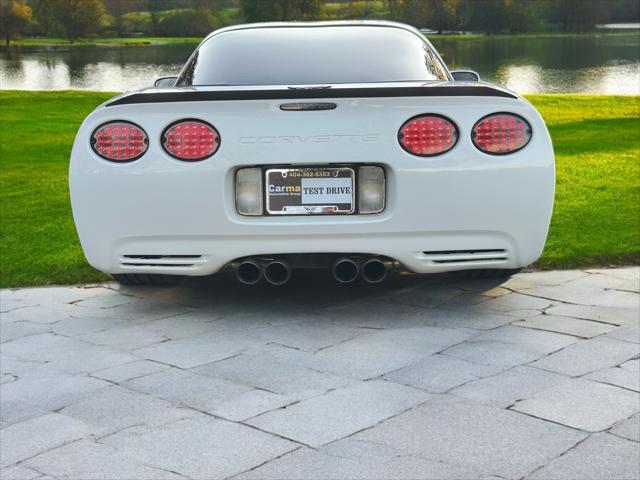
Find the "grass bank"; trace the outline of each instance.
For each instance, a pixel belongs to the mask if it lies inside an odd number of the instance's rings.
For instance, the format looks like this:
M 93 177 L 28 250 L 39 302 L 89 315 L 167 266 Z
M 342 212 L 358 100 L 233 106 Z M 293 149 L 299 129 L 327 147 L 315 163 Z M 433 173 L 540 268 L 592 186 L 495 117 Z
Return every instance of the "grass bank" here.
M 72 44 L 65 38 L 44 38 L 25 38 L 16 40 L 12 40 L 8 50 L 23 50 L 27 51 L 40 50 L 65 50 L 79 48 L 113 48 L 154 46 L 173 44 L 192 44 L 196 45 L 203 39 L 200 37 L 138 37 L 116 38 L 98 38 L 78 39 Z M 7 50 L 3 43 L 2 49 Z
M 23 50 L 28 51 L 48 49 L 53 50 L 66 50 L 76 48 L 110 48 L 154 46 L 172 44 L 192 44 L 197 45 L 203 37 L 131 37 L 121 38 L 117 37 L 101 38 L 90 38 L 78 39 L 71 45 L 66 38 L 51 38 L 47 37 L 37 38 L 26 38 L 12 40 L 9 50 Z M 581 33 L 573 32 L 547 32 L 511 34 L 502 34 L 488 35 L 481 33 L 455 33 L 433 34 L 426 35 L 434 44 L 441 40 L 468 40 L 491 39 L 495 40 L 520 38 L 525 39 L 568 38 L 633 37 L 640 37 L 640 31 L 629 31 L 615 32 L 602 30 L 598 31 Z M 8 50 L 4 45 L 0 45 L 0 50 Z
M 640 32 L 635 30 L 631 31 L 596 30 L 589 32 L 564 32 L 552 31 L 542 32 L 506 33 L 493 34 L 475 33 L 470 32 L 464 33 L 427 34 L 426 36 L 431 39 L 460 39 L 467 40 L 490 39 L 498 40 L 518 38 L 527 39 L 567 38 L 590 38 L 613 37 L 640 37 Z
M 551 131 L 557 155 L 557 189 L 553 220 L 545 252 L 535 266 L 543 269 L 640 264 L 640 97 L 568 95 L 535 95 L 528 97 L 541 112 Z M 70 210 L 67 179 L 69 154 L 76 131 L 83 118 L 97 105 L 112 95 L 107 93 L 83 92 L 36 92 L 0 91 L 0 283 L 2 287 L 99 281 L 107 278 L 87 265 L 79 245 Z

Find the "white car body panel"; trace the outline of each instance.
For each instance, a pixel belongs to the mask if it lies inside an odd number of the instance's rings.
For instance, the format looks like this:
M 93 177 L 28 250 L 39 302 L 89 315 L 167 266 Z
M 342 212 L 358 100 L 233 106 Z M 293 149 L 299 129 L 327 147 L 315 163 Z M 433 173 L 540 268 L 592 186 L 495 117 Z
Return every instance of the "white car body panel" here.
M 235 260 L 251 256 L 302 253 L 359 253 L 390 257 L 412 272 L 424 273 L 479 268 L 516 268 L 532 264 L 543 251 L 553 206 L 555 174 L 553 147 L 543 120 L 534 108 L 521 97 L 473 96 L 356 97 L 352 98 L 307 97 L 302 102 L 336 102 L 336 109 L 323 111 L 282 111 L 279 107 L 292 99 L 229 100 L 127 104 L 97 107 L 80 126 L 73 148 L 70 166 L 70 187 L 74 219 L 85 254 L 91 266 L 108 273 L 155 273 L 185 275 L 209 275 Z M 237 169 L 246 166 L 322 166 L 329 164 L 353 165 L 373 164 L 386 168 L 386 207 L 382 213 L 372 215 L 243 217 L 236 212 L 234 178 Z M 425 113 L 445 115 L 459 127 L 459 141 L 451 151 L 432 157 L 417 157 L 400 148 L 397 131 L 408 118 Z M 471 128 L 483 116 L 498 112 L 516 113 L 528 121 L 533 131 L 529 145 L 510 155 L 488 155 L 478 150 L 471 141 Z M 197 162 L 184 162 L 170 157 L 160 145 L 161 133 L 169 124 L 183 118 L 197 118 L 213 124 L 222 137 L 219 149 L 211 158 Z M 121 164 L 103 160 L 92 150 L 89 140 L 95 128 L 111 120 L 127 120 L 143 127 L 149 138 L 148 151 L 137 161 Z M 213 92 L 230 88 L 212 87 L 186 89 Z M 236 91 L 277 88 L 273 87 L 233 87 Z M 126 257 L 155 256 L 153 261 Z M 380 88 L 397 85 L 373 85 Z M 442 84 L 458 86 L 456 82 Z

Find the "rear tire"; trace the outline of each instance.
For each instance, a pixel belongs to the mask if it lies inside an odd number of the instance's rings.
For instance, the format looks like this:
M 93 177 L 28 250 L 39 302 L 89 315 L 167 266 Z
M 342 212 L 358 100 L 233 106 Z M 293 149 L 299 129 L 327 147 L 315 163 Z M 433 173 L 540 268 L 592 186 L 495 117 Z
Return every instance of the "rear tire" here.
M 453 272 L 451 273 L 459 278 L 468 279 L 505 279 L 510 277 L 516 274 L 522 270 L 522 268 L 517 268 L 513 269 L 485 269 L 465 270 Z
M 153 274 L 113 274 L 112 276 L 116 281 L 122 285 L 142 285 L 165 286 L 172 286 L 177 284 L 185 277 L 177 275 Z

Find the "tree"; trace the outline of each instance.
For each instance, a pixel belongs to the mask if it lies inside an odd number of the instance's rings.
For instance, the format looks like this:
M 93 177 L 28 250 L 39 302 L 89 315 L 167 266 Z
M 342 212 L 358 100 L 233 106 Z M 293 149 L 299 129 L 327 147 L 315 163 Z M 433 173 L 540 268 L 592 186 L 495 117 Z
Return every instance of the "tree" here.
M 58 0 L 29 0 L 33 10 L 33 19 L 37 25 L 37 33 L 44 36 L 49 36 L 56 25 L 55 16 L 55 6 Z
M 389 12 L 389 18 L 396 21 L 401 20 L 403 14 L 403 10 L 404 4 L 403 0 L 385 0 L 386 6 Z
M 57 0 L 55 4 L 54 15 L 55 19 L 63 28 L 70 43 L 72 43 L 80 37 L 97 32 L 102 25 L 105 13 L 104 6 L 100 0 Z
M 126 6 L 125 4 L 125 0 L 118 0 L 113 2 L 111 12 L 114 18 L 114 27 L 116 32 L 118 36 L 121 36 L 124 30 L 123 25 L 124 23 L 123 18 L 125 11 Z
M 457 0 L 431 0 L 428 7 L 430 10 L 429 14 L 430 28 L 437 30 L 440 34 L 445 30 L 452 30 L 458 27 L 459 23 L 457 17 Z
M 101 0 L 105 7 L 106 12 L 113 17 L 112 27 L 118 36 L 121 36 L 131 30 L 131 24 L 127 20 L 127 13 L 143 10 L 147 6 L 147 2 L 142 2 L 139 0 Z
M 32 12 L 31 8 L 15 0 L 0 0 L 0 31 L 4 34 L 5 38 L 6 46 L 10 45 L 11 38 L 13 35 L 21 33 L 22 29 L 30 22 L 32 16 Z
M 534 1 L 528 0 L 512 0 L 512 1 L 508 9 L 508 28 L 511 33 L 525 32 L 534 30 L 540 25 L 541 5 Z
M 341 17 L 347 19 L 364 19 L 372 17 L 375 15 L 375 6 L 374 1 L 368 0 L 349 0 L 346 10 L 343 10 Z
M 606 5 L 609 11 L 609 21 L 615 23 L 635 23 L 640 22 L 640 2 L 637 0 L 609 0 Z
M 400 8 L 400 21 L 414 26 L 418 28 L 423 28 L 428 27 L 429 19 L 427 3 L 423 0 L 404 0 Z
M 320 14 L 324 3 L 323 0 L 279 0 L 280 7 L 282 12 L 282 21 L 293 20 L 316 20 Z M 285 7 L 287 13 L 285 14 Z
M 596 24 L 607 21 L 607 2 L 603 2 L 599 0 L 583 0 L 578 4 L 572 0 L 558 0 L 555 4 L 555 18 L 562 24 L 564 31 L 586 31 L 595 29 Z
M 482 1 L 472 1 L 467 4 L 470 9 L 469 27 L 473 30 L 479 30 L 489 34 L 493 34 L 501 32 L 508 29 L 509 25 L 511 0 L 484 0 Z
M 322 0 L 240 0 L 240 8 L 244 18 L 248 22 L 280 21 L 303 20 L 309 20 L 316 19 L 321 11 L 323 3 Z
M 158 36 L 158 29 L 160 17 L 159 15 L 160 7 L 158 0 L 149 0 L 148 8 L 150 12 L 151 22 L 151 26 L 152 36 Z
M 275 9 L 275 2 L 267 0 L 240 0 L 240 9 L 246 22 L 261 22 L 273 20 L 276 14 Z

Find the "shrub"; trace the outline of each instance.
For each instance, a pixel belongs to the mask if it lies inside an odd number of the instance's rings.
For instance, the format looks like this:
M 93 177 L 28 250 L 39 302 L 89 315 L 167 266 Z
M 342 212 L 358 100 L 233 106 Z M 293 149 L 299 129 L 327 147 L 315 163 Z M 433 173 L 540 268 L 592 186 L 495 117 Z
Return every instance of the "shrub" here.
M 162 36 L 202 36 L 206 35 L 215 29 L 217 25 L 217 20 L 210 10 L 205 8 L 199 9 L 187 9 L 175 10 L 168 13 L 160 20 L 158 27 L 158 33 Z
M 149 12 L 128 12 L 123 15 L 122 22 L 122 31 L 128 34 L 137 33 L 141 33 L 145 35 L 151 35 L 152 31 L 151 16 Z

